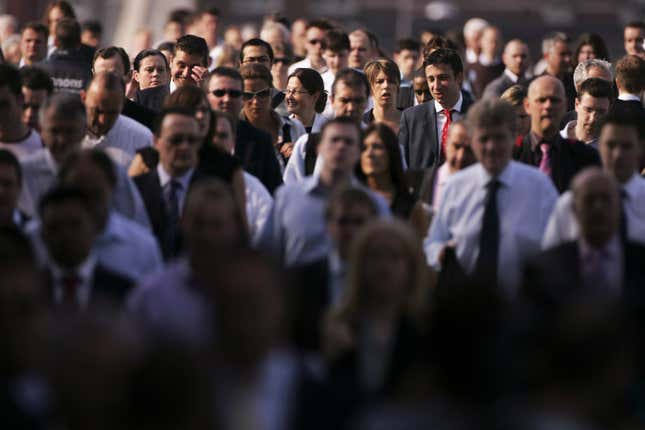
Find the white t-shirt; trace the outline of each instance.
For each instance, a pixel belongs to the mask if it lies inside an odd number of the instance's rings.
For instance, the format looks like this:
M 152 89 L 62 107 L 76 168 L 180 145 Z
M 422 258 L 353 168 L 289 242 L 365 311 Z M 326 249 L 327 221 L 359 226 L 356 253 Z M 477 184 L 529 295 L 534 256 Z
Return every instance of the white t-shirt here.
M 31 154 L 36 152 L 44 147 L 40 135 L 35 130 L 31 129 L 26 137 L 20 141 L 10 142 L 4 142 L 0 141 L 0 148 L 6 149 L 10 151 L 20 160 Z

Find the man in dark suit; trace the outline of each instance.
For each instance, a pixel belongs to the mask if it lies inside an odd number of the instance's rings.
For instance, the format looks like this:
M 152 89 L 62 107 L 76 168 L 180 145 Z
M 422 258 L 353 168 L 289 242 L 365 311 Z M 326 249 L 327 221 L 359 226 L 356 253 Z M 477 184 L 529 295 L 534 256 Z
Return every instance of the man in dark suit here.
M 186 85 L 200 85 L 202 81 L 206 76 L 210 62 L 209 50 L 204 38 L 189 34 L 178 38 L 174 48 L 172 61 L 170 65 L 171 82 L 167 85 L 163 85 L 138 91 L 135 97 L 136 102 L 154 111 L 158 112 L 162 110 L 165 97 L 180 87 Z
M 640 96 L 645 89 L 645 61 L 639 57 L 634 55 L 628 55 L 619 60 L 616 66 L 616 85 L 619 93 L 618 100 L 614 103 L 613 110 L 620 113 L 626 111 L 630 111 L 638 115 L 645 124 L 645 113 Z
M 570 40 L 566 34 L 560 32 L 556 32 L 549 35 L 543 39 L 542 44 L 543 57 L 546 63 L 546 69 L 541 76 L 551 76 L 560 80 L 564 87 L 566 95 L 565 106 L 566 104 L 566 111 L 571 111 L 574 107 L 574 101 L 576 96 L 576 92 L 573 80 L 572 67 L 572 54 L 569 46 Z
M 549 76 L 543 76 L 536 79 L 530 84 L 527 97 L 525 101 L 525 108 L 531 119 L 531 130 L 522 142 L 521 146 L 515 147 L 513 156 L 516 160 L 539 167 L 543 172 L 549 176 L 560 193 L 566 190 L 575 174 L 583 168 L 592 165 L 600 166 L 600 158 L 597 150 L 583 142 L 562 138 L 558 130 L 561 119 L 565 112 L 565 92 L 562 83 L 556 78 Z
M 516 84 L 525 85 L 529 85 L 525 75 L 529 64 L 529 48 L 521 39 L 513 39 L 506 44 L 504 51 L 502 55 L 502 60 L 505 66 L 504 72 L 498 77 L 490 82 L 486 87 L 484 91 L 483 97 L 491 96 L 498 97 L 507 89 Z
M 461 86 L 463 79 L 463 64 L 457 52 L 449 49 L 438 49 L 427 55 L 424 60 L 423 67 L 433 100 L 413 107 L 406 110 L 402 113 L 399 135 L 399 143 L 403 146 L 408 167 L 415 170 L 423 170 L 433 166 L 437 166 L 445 159 L 444 150 L 450 123 L 463 117 L 472 103 L 462 95 Z
M 610 298 L 622 297 L 629 306 L 642 306 L 644 296 L 642 290 L 645 285 L 645 246 L 629 241 L 623 244 L 619 238 L 620 200 L 618 184 L 613 177 L 597 168 L 587 168 L 576 177 L 572 185 L 573 197 L 573 210 L 580 229 L 580 240 L 567 242 L 544 252 L 528 263 L 524 271 L 523 295 L 533 304 L 548 310 L 561 304 L 594 296 Z
M 43 197 L 40 204 L 39 211 L 42 225 L 41 236 L 49 257 L 45 275 L 45 291 L 48 301 L 55 307 L 67 312 L 73 312 L 86 309 L 102 303 L 121 306 L 134 283 L 130 280 L 101 266 L 92 252 L 93 246 L 99 232 L 88 203 L 89 196 L 79 189 L 71 188 L 55 188 Z
M 126 83 L 130 81 L 132 72 L 130 68 L 130 61 L 128 56 L 124 49 L 116 46 L 111 46 L 97 50 L 93 58 L 92 71 L 95 74 L 103 72 L 111 72 L 123 77 Z M 126 97 L 122 111 L 123 115 L 133 119 L 143 125 L 152 130 L 154 120 L 156 113 L 152 110 Z
M 133 179 L 143 199 L 156 237 L 161 247 L 163 256 L 166 260 L 179 254 L 180 247 L 178 223 L 181 216 L 184 201 L 189 188 L 200 177 L 196 170 L 199 159 L 198 155 L 200 142 L 198 125 L 191 111 L 178 108 L 172 108 L 161 111 L 154 133 L 154 145 L 159 155 L 159 162 L 156 168 Z
M 272 194 L 282 182 L 282 175 L 276 154 L 272 144 L 271 136 L 265 132 L 254 127 L 245 120 L 240 120 L 237 125 L 237 131 L 234 155 L 241 161 L 245 171 L 257 177 Z M 219 67 L 214 69 L 209 78 L 207 96 L 212 109 L 228 112 L 236 118 L 239 116 L 242 106 L 243 81 L 241 76 L 237 70 L 226 67 Z

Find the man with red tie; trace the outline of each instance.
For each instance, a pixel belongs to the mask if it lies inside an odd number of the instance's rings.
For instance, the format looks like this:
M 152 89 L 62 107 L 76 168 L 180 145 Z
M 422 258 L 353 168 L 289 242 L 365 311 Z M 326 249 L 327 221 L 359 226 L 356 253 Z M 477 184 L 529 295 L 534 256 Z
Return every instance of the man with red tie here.
M 522 142 L 521 146 L 515 148 L 513 158 L 519 161 L 536 166 L 545 174 L 551 178 L 557 190 L 561 193 L 567 190 L 572 178 L 584 167 L 595 165 L 600 167 L 600 159 L 598 151 L 589 145 L 577 140 L 563 139 L 559 133 L 559 124 L 565 112 L 566 101 L 565 90 L 561 81 L 551 76 L 541 76 L 533 81 L 530 85 L 524 107 L 531 118 L 531 129 Z
M 463 79 L 463 64 L 457 52 L 449 49 L 438 49 L 424 57 L 423 68 L 433 100 L 418 105 L 405 110 L 402 115 L 399 136 L 399 143 L 404 147 L 407 164 L 411 170 L 422 170 L 441 164 L 445 158 L 445 148 L 450 124 L 464 116 L 471 104 L 471 100 L 464 97 L 461 91 L 461 86 Z

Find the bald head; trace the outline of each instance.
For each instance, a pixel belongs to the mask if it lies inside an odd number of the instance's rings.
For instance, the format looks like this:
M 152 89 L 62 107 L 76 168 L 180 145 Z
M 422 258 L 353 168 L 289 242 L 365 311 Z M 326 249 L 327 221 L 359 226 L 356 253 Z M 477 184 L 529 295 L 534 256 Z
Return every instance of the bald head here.
M 566 101 L 566 97 L 564 87 L 560 80 L 551 76 L 541 76 L 534 80 L 530 85 L 528 89 L 528 94 L 525 100 L 525 108 L 531 119 L 531 131 L 537 135 L 548 140 L 552 139 L 559 131 L 559 125 L 562 118 L 565 113 Z
M 589 245 L 598 248 L 603 247 L 617 234 L 620 215 L 620 201 L 618 184 L 614 178 L 600 169 L 593 167 L 581 171 L 572 182 L 573 204 L 573 211 L 579 224 L 581 236 Z
M 527 45 L 519 39 L 513 39 L 506 44 L 502 57 L 502 60 L 508 70 L 520 77 L 524 75 L 528 67 L 529 61 L 529 50 Z
M 125 97 L 125 86 L 122 77 L 110 72 L 102 72 L 95 75 L 86 92 L 82 97 L 86 109 L 88 132 L 95 137 L 99 137 L 104 135 L 110 131 L 117 119 L 123 108 Z

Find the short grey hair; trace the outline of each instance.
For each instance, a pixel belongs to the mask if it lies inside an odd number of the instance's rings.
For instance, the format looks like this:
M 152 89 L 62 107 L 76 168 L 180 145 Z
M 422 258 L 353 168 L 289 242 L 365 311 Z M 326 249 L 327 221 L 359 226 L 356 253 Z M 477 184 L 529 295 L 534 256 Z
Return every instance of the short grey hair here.
M 260 32 L 260 39 L 265 41 L 269 40 L 268 33 L 274 31 L 278 31 L 281 35 L 282 40 L 285 45 L 290 42 L 290 32 L 288 28 L 281 23 L 273 21 L 269 21 L 265 23 Z
M 551 33 L 544 38 L 542 42 L 542 53 L 545 54 L 549 53 L 558 42 L 562 42 L 568 44 L 570 41 L 569 37 L 565 33 L 561 32 L 555 32 Z
M 600 59 L 591 59 L 580 63 L 576 67 L 573 75 L 574 85 L 577 89 L 582 82 L 589 78 L 589 70 L 595 67 L 605 70 L 613 81 L 613 76 L 611 64 L 608 61 Z

